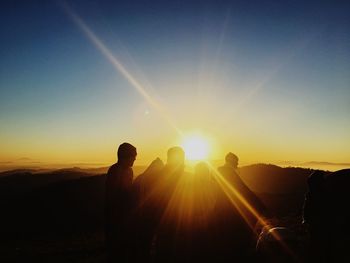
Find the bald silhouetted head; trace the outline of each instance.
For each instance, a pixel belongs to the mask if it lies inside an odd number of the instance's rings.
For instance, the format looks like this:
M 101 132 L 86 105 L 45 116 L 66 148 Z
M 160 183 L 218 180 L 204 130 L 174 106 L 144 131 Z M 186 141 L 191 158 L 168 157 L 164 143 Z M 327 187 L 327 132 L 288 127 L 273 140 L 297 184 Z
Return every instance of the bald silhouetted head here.
M 135 147 L 129 143 L 122 143 L 118 148 L 117 157 L 118 155 L 118 163 L 128 167 L 132 167 L 137 155 L 137 152 Z
M 169 149 L 167 153 L 167 165 L 173 166 L 175 167 L 179 167 L 184 165 L 185 155 L 184 150 L 180 147 L 173 147 Z
M 230 152 L 226 155 L 225 160 L 226 164 L 233 167 L 233 168 L 237 168 L 238 164 L 238 160 L 239 160 L 237 156 L 231 152 Z

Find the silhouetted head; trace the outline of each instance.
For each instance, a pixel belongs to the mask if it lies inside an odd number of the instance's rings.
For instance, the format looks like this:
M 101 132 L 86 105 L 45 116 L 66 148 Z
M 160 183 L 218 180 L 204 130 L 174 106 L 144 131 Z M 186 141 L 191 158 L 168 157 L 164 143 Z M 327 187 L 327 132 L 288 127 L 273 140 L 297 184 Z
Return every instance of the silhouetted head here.
M 167 165 L 174 167 L 180 167 L 184 165 L 185 155 L 184 150 L 180 147 L 173 147 L 169 149 L 167 153 Z
M 132 167 L 137 155 L 137 153 L 136 148 L 132 145 L 128 143 L 122 143 L 118 148 L 117 157 L 118 155 L 118 163 L 128 167 Z
M 233 168 L 237 168 L 238 164 L 238 160 L 239 160 L 237 156 L 231 152 L 230 152 L 226 155 L 225 160 L 226 164 L 232 166 Z

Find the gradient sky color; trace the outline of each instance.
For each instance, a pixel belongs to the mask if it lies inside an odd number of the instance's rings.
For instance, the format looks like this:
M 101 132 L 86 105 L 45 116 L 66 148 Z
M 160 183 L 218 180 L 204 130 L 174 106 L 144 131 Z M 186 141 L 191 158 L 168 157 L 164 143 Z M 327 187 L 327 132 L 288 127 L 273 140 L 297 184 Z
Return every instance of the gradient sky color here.
M 236 152 L 243 162 L 308 161 L 350 162 L 350 4 L 345 1 L 175 1 L 7 1 L 0 4 L 0 162 L 26 157 L 46 162 L 113 162 L 118 143 L 128 141 L 136 145 L 139 153 L 138 162 L 146 163 L 158 156 L 164 157 L 167 148 L 180 142 L 180 136 L 174 125 L 184 134 L 197 132 L 209 138 L 213 144 L 212 158 L 221 159 L 227 151 Z M 75 13 L 144 89 L 156 106 L 146 100 L 110 62 L 77 24 L 65 6 Z

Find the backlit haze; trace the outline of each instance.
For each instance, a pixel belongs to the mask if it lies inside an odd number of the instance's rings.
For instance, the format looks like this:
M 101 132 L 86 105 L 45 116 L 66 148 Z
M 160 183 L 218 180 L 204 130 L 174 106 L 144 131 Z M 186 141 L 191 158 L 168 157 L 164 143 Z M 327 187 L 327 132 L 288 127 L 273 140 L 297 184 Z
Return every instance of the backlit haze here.
M 0 6 L 0 161 L 3 165 L 19 162 L 62 164 L 78 164 L 105 165 L 115 162 L 117 145 L 126 141 L 136 146 L 138 151 L 136 164 L 146 164 L 157 157 L 165 159 L 167 148 L 176 145 L 184 146 L 189 159 L 223 160 L 225 153 L 232 151 L 238 155 L 242 164 L 261 162 L 273 163 L 318 161 L 340 163 L 350 163 L 350 7 L 346 2 L 294 1 L 184 1 L 177 3 L 170 1 L 8 1 Z

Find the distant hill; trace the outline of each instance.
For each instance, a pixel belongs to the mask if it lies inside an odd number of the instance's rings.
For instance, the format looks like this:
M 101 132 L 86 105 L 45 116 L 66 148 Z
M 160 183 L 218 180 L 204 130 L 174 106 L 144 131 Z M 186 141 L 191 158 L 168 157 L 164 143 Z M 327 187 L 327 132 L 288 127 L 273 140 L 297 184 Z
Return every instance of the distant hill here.
M 4 198 L 8 196 L 14 196 L 24 194 L 38 188 L 49 185 L 53 183 L 70 180 L 93 176 L 93 175 L 97 175 L 106 174 L 109 167 L 91 168 L 85 168 L 74 167 L 70 168 L 67 168 L 55 170 L 49 169 L 18 169 L 0 172 L 0 198 Z M 133 168 L 136 175 L 137 175 L 143 172 L 145 168 L 144 166 L 137 166 Z
M 282 194 L 293 194 L 302 192 L 305 192 L 306 188 L 306 180 L 308 176 L 312 173 L 313 169 L 303 168 L 297 168 L 291 167 L 283 168 L 275 165 L 269 164 L 255 164 L 240 168 L 240 174 L 242 178 L 252 190 L 259 193 Z
M 350 168 L 350 163 L 336 163 L 326 162 L 310 161 L 312 162 L 307 162 L 300 164 L 300 167 L 307 167 L 315 169 L 319 169 L 333 171 Z
M 322 162 L 313 161 L 309 162 L 302 163 L 302 164 L 307 165 L 327 165 L 342 166 L 346 166 L 350 167 L 350 163 L 338 163 L 326 162 Z
M 39 171 L 35 169 L 30 169 L 26 168 L 28 169 L 19 169 L 9 170 L 1 172 L 0 173 L 0 178 L 3 177 L 13 175 L 24 173 L 33 174 L 33 173 L 37 173 Z
M 86 177 L 92 176 L 92 174 L 77 170 L 71 169 L 66 169 L 44 172 L 37 170 L 29 170 L 25 169 L 23 170 L 17 170 L 0 173 L 0 197 L 4 202 L 4 198 L 16 196 L 25 194 L 34 190 L 41 187 L 47 186 L 54 183 Z
M 275 214 L 283 215 L 294 214 L 301 214 L 304 199 L 304 195 L 307 190 L 307 177 L 314 171 L 307 168 L 297 168 L 291 167 L 283 168 L 275 165 L 267 164 L 255 164 L 240 168 L 240 173 L 241 177 L 245 182 L 261 199 L 270 210 Z
M 349 169 L 350 167 L 350 163 L 335 163 L 331 162 L 315 161 L 304 162 L 286 161 L 281 161 L 276 163 L 278 165 L 285 167 L 287 166 L 292 167 L 297 167 L 315 169 L 325 170 L 332 171 L 336 171 L 342 169 Z

